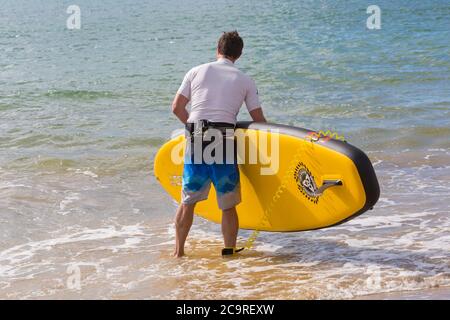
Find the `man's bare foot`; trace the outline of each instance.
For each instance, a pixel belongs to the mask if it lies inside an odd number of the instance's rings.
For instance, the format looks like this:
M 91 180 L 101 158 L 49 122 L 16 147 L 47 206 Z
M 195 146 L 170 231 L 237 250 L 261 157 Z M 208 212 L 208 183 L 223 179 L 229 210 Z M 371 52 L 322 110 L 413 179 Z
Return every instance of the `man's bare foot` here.
M 184 256 L 184 252 L 178 252 L 176 251 L 171 255 L 176 258 L 180 258 Z

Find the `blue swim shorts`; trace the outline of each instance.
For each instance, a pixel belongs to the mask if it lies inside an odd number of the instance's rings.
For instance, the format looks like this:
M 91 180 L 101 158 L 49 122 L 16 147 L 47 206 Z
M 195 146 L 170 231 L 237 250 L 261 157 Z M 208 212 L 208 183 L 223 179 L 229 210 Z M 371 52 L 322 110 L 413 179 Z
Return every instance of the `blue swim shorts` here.
M 237 163 L 217 163 L 207 164 L 203 162 L 199 163 L 194 163 L 194 161 L 185 161 L 182 179 L 182 203 L 187 204 L 192 204 L 207 199 L 210 190 L 211 182 L 216 190 L 218 205 L 220 209 L 225 210 L 233 207 L 241 202 L 240 183 L 239 169 Z

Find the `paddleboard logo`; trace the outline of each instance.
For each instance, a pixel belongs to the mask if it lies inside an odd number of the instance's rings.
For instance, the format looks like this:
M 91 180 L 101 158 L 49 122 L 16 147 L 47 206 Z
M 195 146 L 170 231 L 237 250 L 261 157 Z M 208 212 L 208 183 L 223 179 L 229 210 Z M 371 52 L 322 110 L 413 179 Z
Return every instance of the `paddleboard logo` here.
M 336 132 L 333 132 L 329 130 L 325 131 L 321 130 L 317 132 L 313 131 L 308 132 L 307 138 L 308 137 L 314 141 L 318 141 L 320 139 L 325 142 L 330 141 L 328 140 L 333 139 L 343 141 L 345 142 L 345 137 L 340 135 Z
M 318 203 L 319 197 L 316 193 L 317 189 L 317 186 L 315 182 L 314 177 L 308 168 L 301 162 L 296 166 L 294 173 L 294 179 L 296 180 L 298 189 L 304 194 L 306 198 L 316 204 Z

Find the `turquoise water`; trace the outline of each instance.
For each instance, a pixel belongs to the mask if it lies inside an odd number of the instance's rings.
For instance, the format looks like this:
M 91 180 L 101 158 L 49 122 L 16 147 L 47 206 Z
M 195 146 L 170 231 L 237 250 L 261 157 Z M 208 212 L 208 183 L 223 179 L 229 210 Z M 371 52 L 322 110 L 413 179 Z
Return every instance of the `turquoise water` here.
M 66 29 L 68 1 L 17 1 L 0 1 L 0 293 L 0 297 L 202 297 L 206 286 L 220 297 L 278 297 L 297 298 L 328 297 L 339 298 L 397 290 L 411 290 L 450 285 L 449 269 L 450 117 L 450 27 L 450 4 L 446 1 L 377 1 L 382 11 L 382 30 L 366 29 L 366 7 L 374 3 L 363 1 L 100 1 L 75 1 L 81 9 L 81 30 Z M 368 153 L 380 179 L 382 195 L 377 208 L 358 219 L 334 229 L 297 234 L 263 234 L 256 250 L 239 260 L 222 264 L 216 255 L 220 247 L 220 235 L 216 226 L 199 220 L 194 228 L 191 244 L 196 249 L 195 258 L 178 263 L 169 259 L 174 234 L 170 226 L 174 207 L 152 176 L 152 159 L 158 148 L 180 124 L 169 111 L 171 102 L 185 72 L 191 67 L 214 59 L 216 40 L 222 31 L 237 29 L 245 40 L 244 54 L 237 65 L 255 79 L 269 121 L 320 130 L 334 130 Z M 84 289 L 75 293 L 64 286 L 66 266 L 78 262 L 84 275 Z M 380 267 L 386 285 L 375 289 L 364 286 L 368 266 Z M 243 278 L 226 285 L 226 280 L 235 268 Z M 244 111 L 239 118 L 249 119 Z M 261 280 L 267 285 L 258 289 Z

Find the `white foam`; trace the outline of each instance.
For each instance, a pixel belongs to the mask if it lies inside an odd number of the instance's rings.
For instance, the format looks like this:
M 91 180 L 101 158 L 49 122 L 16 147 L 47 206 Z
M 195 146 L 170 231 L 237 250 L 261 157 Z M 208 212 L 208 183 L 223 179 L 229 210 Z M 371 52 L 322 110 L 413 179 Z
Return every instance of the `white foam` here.
M 39 252 L 44 251 L 48 251 L 56 246 L 83 242 L 88 241 L 96 241 L 120 237 L 126 237 L 143 236 L 145 234 L 140 226 L 134 225 L 136 226 L 125 226 L 118 228 L 114 227 L 110 227 L 95 229 L 89 229 L 55 238 L 32 242 L 27 243 L 15 246 L 0 252 L 0 275 L 14 274 L 14 269 L 17 264 L 22 263 L 29 260 Z M 128 239 L 123 246 L 123 248 L 129 248 L 138 243 L 138 240 L 132 240 Z
M 77 173 L 80 173 L 87 176 L 94 178 L 98 178 L 98 175 L 94 173 L 93 172 L 88 170 L 82 171 L 80 170 L 79 172 L 77 169 Z
M 4 189 L 19 188 L 32 188 L 32 186 L 23 184 L 6 181 L 4 181 L 0 183 L 0 189 Z
M 257 243 L 254 248 L 256 249 L 254 250 L 265 252 L 275 252 L 284 247 L 282 246 L 269 243 Z
M 67 171 L 73 171 L 77 174 L 80 174 L 88 176 L 94 178 L 98 178 L 98 175 L 93 172 L 89 170 L 85 170 L 79 169 L 68 168 Z
M 60 201 L 59 206 L 60 210 L 59 211 L 60 214 L 65 215 L 69 213 L 70 211 L 71 210 L 66 210 L 68 206 L 78 200 L 80 200 L 80 194 L 75 192 L 69 192 L 69 195 L 65 196 L 63 200 Z
M 383 160 L 379 160 L 375 161 L 373 164 L 372 163 L 373 167 L 377 166 L 383 162 Z
M 384 207 L 389 206 L 393 206 L 397 204 L 397 202 L 391 199 L 383 197 L 380 197 L 378 202 L 377 206 Z M 379 205 L 382 204 L 381 206 Z
M 428 149 L 428 151 L 435 152 L 447 152 L 448 150 L 449 149 L 439 148 L 432 148 Z

